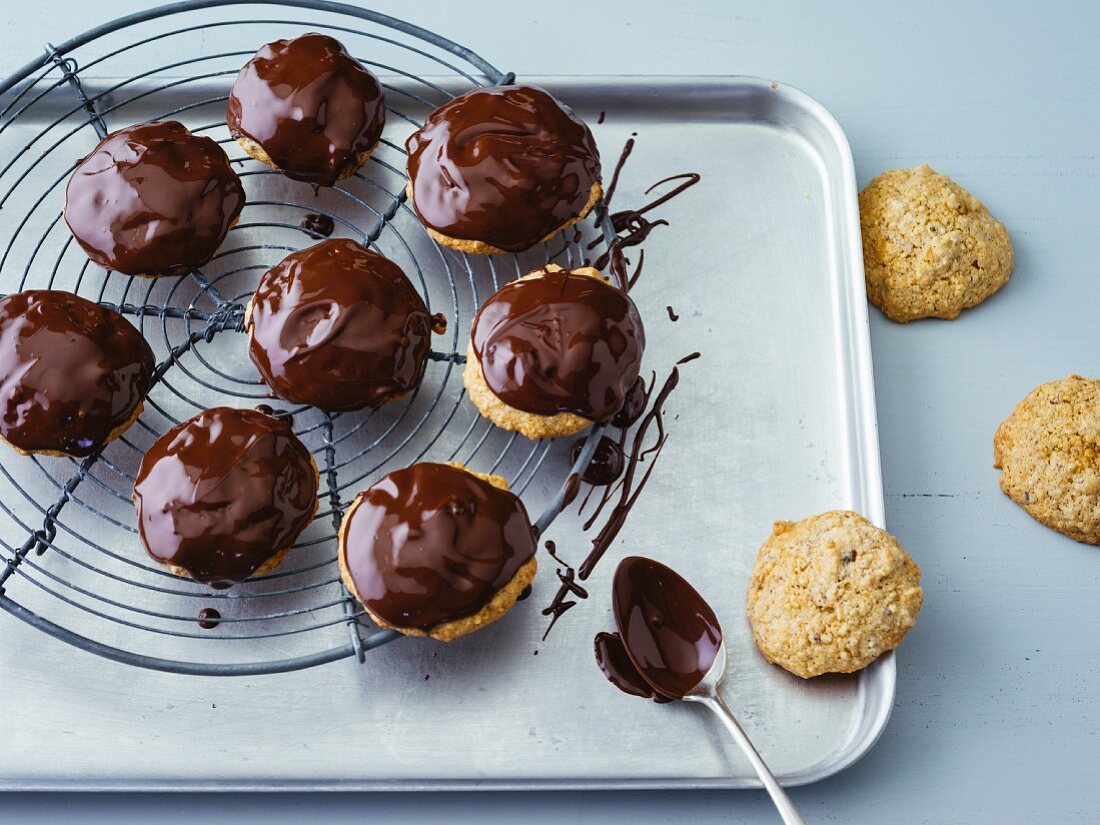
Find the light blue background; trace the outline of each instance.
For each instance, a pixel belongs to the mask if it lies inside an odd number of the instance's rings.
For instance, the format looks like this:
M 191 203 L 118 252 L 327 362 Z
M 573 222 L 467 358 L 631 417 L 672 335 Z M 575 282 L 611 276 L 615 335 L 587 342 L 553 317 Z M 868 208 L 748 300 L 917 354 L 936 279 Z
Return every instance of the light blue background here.
M 1099 375 L 1100 211 L 1100 3 L 831 2 L 593 2 L 585 0 L 463 2 L 390 0 L 371 7 L 446 33 L 503 68 L 522 74 L 591 73 L 755 74 L 792 83 L 816 97 L 836 115 L 850 138 L 861 185 L 883 169 L 928 163 L 973 190 L 1010 229 L 1018 252 L 1016 272 L 1003 293 L 956 321 L 896 326 L 873 311 L 872 328 L 888 524 L 923 567 L 926 599 L 920 622 L 899 651 L 899 686 L 895 714 L 882 740 L 864 760 L 838 777 L 792 792 L 812 823 L 1100 823 L 1100 549 L 1076 544 L 1034 523 L 1000 493 L 991 463 L 991 437 L 998 423 L 1035 384 L 1074 372 Z M 393 821 L 404 823 L 773 822 L 774 814 L 760 792 L 454 795 L 202 796 L 15 794 L 0 796 L 0 822 L 275 823 Z M 145 7 L 141 0 L 5 2 L 0 75 L 22 65 L 46 39 L 58 42 L 100 21 Z

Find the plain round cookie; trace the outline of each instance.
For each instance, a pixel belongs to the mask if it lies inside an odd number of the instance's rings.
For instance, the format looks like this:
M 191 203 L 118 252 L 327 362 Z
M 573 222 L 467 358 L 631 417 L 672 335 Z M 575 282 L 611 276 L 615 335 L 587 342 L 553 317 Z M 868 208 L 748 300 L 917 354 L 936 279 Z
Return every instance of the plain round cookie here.
M 932 317 L 950 320 L 996 293 L 1009 279 L 1014 263 L 1014 251 L 1007 231 L 972 194 L 947 177 L 925 165 L 914 169 L 888 171 L 873 179 L 858 196 L 868 298 L 894 321 L 903 322 Z
M 919 567 L 892 536 L 852 511 L 831 511 L 796 522 L 776 521 L 772 534 L 760 549 L 751 575 L 748 596 L 748 614 L 756 644 L 767 660 L 806 679 L 826 673 L 850 673 L 864 668 L 882 654 L 896 647 L 914 624 L 923 601 Z
M 476 613 L 436 625 L 427 631 L 416 628 L 400 627 L 387 622 L 367 608 L 357 590 L 344 553 L 346 528 L 351 522 L 351 516 L 361 500 L 358 496 L 342 521 L 338 537 L 338 565 L 342 581 L 349 592 L 360 604 L 374 623 L 383 628 L 396 630 L 404 635 L 426 637 L 449 642 L 475 631 L 499 619 L 511 609 L 537 573 L 537 557 L 534 556 L 520 567 L 509 581 L 495 593 L 491 600 Z M 457 462 L 445 462 L 451 466 L 463 470 L 501 490 L 509 491 L 509 485 L 503 477 L 474 471 Z
M 1021 401 L 998 429 L 994 438 L 994 466 L 1002 470 L 1000 488 L 1039 522 L 1084 543 L 1100 544 L 1100 380 L 1072 375 L 1065 379 L 1042 384 Z
M 562 412 L 551 415 L 543 415 L 520 410 L 507 404 L 494 394 L 486 381 L 471 340 L 467 347 L 463 381 L 468 395 L 475 406 L 483 416 L 500 428 L 518 432 L 530 439 L 555 438 L 571 436 L 590 426 L 593 422 L 572 412 Z M 555 264 L 549 264 L 542 269 L 528 274 L 517 280 L 526 280 L 543 277 L 546 273 L 561 271 L 562 267 Z M 598 271 L 590 266 L 570 270 L 574 273 L 604 280 Z

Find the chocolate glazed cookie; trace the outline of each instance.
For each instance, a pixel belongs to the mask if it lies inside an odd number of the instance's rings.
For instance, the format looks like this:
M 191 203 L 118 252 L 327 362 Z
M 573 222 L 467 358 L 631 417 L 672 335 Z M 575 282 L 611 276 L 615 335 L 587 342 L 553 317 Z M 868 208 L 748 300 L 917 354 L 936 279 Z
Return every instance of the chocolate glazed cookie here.
M 138 330 L 118 313 L 69 292 L 57 290 L 29 290 L 0 299 L 0 436 L 20 452 L 85 457 L 126 430 L 140 414 L 155 366 L 153 352 Z
M 540 87 L 515 85 L 483 88 L 461 95 L 432 113 L 421 128 L 407 138 L 409 191 L 415 211 L 436 241 L 461 251 L 484 254 L 527 249 L 581 219 L 601 197 L 599 153 L 589 128 L 567 107 Z
M 165 121 L 137 125 L 111 133 L 78 165 L 67 184 L 64 217 L 75 239 L 93 262 L 127 275 L 152 276 L 179 274 L 210 260 L 244 207 L 245 192 L 224 151 L 210 138 L 193 135 L 179 122 Z
M 309 524 L 317 506 L 318 473 L 311 455 L 284 420 L 253 410 L 220 407 L 205 411 L 167 431 L 145 454 L 136 477 L 133 494 L 140 536 L 151 558 L 179 575 L 186 575 L 217 588 L 224 588 L 258 573 L 266 573 L 278 566 L 302 530 Z
M 343 581 L 376 622 L 409 635 L 426 636 L 449 641 L 492 623 L 510 609 L 536 572 L 536 537 L 525 508 L 500 477 L 474 473 L 458 465 L 422 463 L 390 473 L 358 495 L 349 510 L 340 529 L 339 560 Z
M 414 389 L 422 377 L 430 346 L 432 320 L 422 299 L 397 264 L 349 239 L 333 239 L 293 253 L 264 274 L 246 313 L 250 356 L 266 383 L 283 399 L 332 411 L 340 411 L 379 406 Z
M 594 269 L 565 270 L 553 264 L 507 285 L 490 297 L 475 316 L 463 381 L 473 402 L 486 417 L 505 429 L 518 431 L 531 438 L 558 437 L 573 434 L 596 421 L 607 422 L 619 411 L 638 377 L 646 339 L 641 318 L 630 296 L 604 281 Z
M 383 91 L 376 77 L 346 51 L 342 44 L 329 36 L 311 33 L 289 40 L 280 40 L 264 45 L 240 71 L 228 99 L 227 124 L 232 135 L 249 155 L 297 180 L 327 187 L 354 173 L 367 161 L 383 130 L 385 119 Z

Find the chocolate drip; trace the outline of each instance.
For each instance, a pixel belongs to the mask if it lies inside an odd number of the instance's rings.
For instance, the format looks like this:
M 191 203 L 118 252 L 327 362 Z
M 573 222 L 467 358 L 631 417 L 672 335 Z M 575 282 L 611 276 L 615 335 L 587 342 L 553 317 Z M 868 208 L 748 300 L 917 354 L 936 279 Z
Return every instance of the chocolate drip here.
M 227 124 L 234 139 L 247 138 L 260 146 L 277 169 L 294 179 L 329 187 L 361 165 L 362 159 L 377 144 L 385 122 L 383 91 L 376 77 L 346 51 L 342 44 L 329 36 L 311 33 L 289 40 L 279 40 L 265 45 L 239 72 L 228 99 Z
M 625 456 L 621 445 L 607 436 L 601 436 L 591 460 L 582 475 L 583 480 L 591 485 L 598 486 L 610 485 L 621 476 L 625 463 Z M 575 464 L 588 438 L 581 438 L 573 444 L 570 454 L 571 464 Z
M 197 580 L 222 589 L 245 579 L 279 551 L 289 548 L 310 521 L 316 507 L 318 478 L 311 456 L 284 421 L 256 411 L 221 407 L 205 411 L 165 432 L 145 454 L 135 479 L 134 493 L 140 536 L 153 560 L 184 569 Z
M 594 421 L 608 421 L 623 405 L 624 398 L 638 375 L 645 339 L 640 315 L 628 295 L 596 278 L 561 270 L 507 284 L 484 304 L 475 318 L 471 342 L 489 388 L 505 403 L 520 410 L 545 415 L 568 411 Z
M 207 607 L 200 610 L 199 614 L 198 625 L 204 629 L 213 629 L 219 626 L 221 617 L 220 611 L 212 607 Z
M 253 298 L 247 324 L 250 335 L 249 354 L 265 382 L 283 399 L 334 411 L 375 407 L 414 389 L 421 379 L 428 355 L 434 318 L 399 266 L 349 239 L 331 239 L 291 254 L 264 274 Z
M 0 299 L 0 435 L 19 450 L 57 452 L 76 457 L 88 456 L 133 418 L 151 384 L 155 364 L 153 352 L 138 330 L 118 313 L 69 292 L 57 290 L 29 290 Z
M 567 579 L 559 573 L 560 585 L 550 606 L 543 611 L 544 615 L 554 616 L 543 639 L 563 613 L 574 605 L 576 601 L 566 601 L 571 594 L 585 599 L 588 595 L 576 583 L 577 579 L 583 581 L 588 578 L 620 532 L 653 471 L 667 438 L 664 421 L 664 405 L 679 382 L 679 365 L 693 359 L 698 354 L 692 354 L 679 362 L 672 370 L 660 390 L 652 399 L 652 404 L 642 417 L 633 437 L 622 480 L 611 486 L 604 487 L 598 506 L 583 526 L 584 531 L 590 530 L 607 505 L 614 501 L 606 520 L 591 542 L 589 552 L 575 573 L 569 567 Z M 658 436 L 650 446 L 645 445 L 650 426 L 656 426 Z M 640 382 L 643 408 L 649 404 L 651 394 Z M 637 475 L 640 466 L 649 455 L 654 456 L 639 479 Z
M 553 541 L 547 540 L 544 545 L 547 552 L 560 566 L 554 571 L 559 579 L 560 585 L 550 605 L 541 611 L 542 615 L 551 616 L 551 621 L 541 639 L 545 640 L 556 623 L 566 612 L 577 604 L 577 600 L 568 598 L 572 595 L 580 599 L 588 599 L 588 591 L 576 581 L 576 570 L 560 559 L 556 553 L 556 546 Z
M 311 235 L 314 239 L 326 238 L 332 235 L 335 228 L 333 219 L 328 215 L 316 213 L 308 213 L 300 219 L 299 226 Z
M 714 664 L 722 643 L 722 632 L 713 610 L 689 583 L 668 567 L 650 559 L 633 556 L 622 559 L 616 571 L 613 586 L 613 612 L 623 647 L 639 676 L 658 693 L 671 699 L 680 699 L 697 687 Z
M 390 473 L 358 495 L 342 527 L 342 559 L 357 596 L 370 613 L 395 627 L 425 630 L 479 612 L 517 573 L 536 552 L 536 538 L 527 513 L 520 499 L 463 469 L 444 464 L 422 463 Z
M 413 207 L 425 225 L 448 237 L 486 242 L 502 250 L 517 252 L 531 247 L 580 214 L 600 176 L 599 154 L 589 128 L 567 107 L 544 90 L 533 86 L 500 86 L 475 90 L 460 96 L 436 110 L 406 142 Z
M 631 661 L 619 633 L 601 632 L 595 635 L 594 644 L 595 658 L 600 669 L 608 680 L 622 691 L 630 695 L 650 699 L 658 703 L 666 703 L 672 700 L 656 692 L 645 680 Z
M 133 126 L 108 135 L 75 169 L 67 185 L 64 217 L 76 240 L 93 262 L 128 275 L 171 275 L 204 264 L 212 257 L 245 204 L 245 193 L 223 150 L 211 138 L 193 135 L 177 121 L 164 121 Z

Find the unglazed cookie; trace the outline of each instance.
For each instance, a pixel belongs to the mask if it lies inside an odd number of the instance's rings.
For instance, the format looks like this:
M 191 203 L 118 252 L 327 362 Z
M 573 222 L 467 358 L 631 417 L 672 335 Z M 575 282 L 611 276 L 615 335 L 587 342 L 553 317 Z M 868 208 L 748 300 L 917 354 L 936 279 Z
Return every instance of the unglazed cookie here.
M 601 198 L 599 154 L 589 128 L 574 112 L 540 87 L 513 85 L 477 89 L 458 97 L 435 110 L 407 140 L 409 182 L 407 192 L 417 214 L 436 242 L 463 252 L 481 254 L 522 251 L 554 235 L 583 218 Z
M 423 300 L 396 263 L 349 239 L 331 239 L 291 254 L 263 275 L 245 313 L 250 357 L 267 384 L 283 399 L 332 411 L 377 407 L 414 389 L 421 379 L 428 356 L 433 322 Z
M 379 141 L 385 122 L 384 96 L 379 80 L 332 37 L 311 33 L 289 40 L 279 40 L 263 46 L 241 70 L 231 90 L 227 107 L 227 124 L 233 137 L 250 156 L 296 180 L 328 186 L 355 173 L 366 161 Z
M 1065 379 L 1042 384 L 1021 401 L 1010 415 L 999 427 L 994 438 L 994 466 L 1002 470 L 1000 488 L 1038 521 L 1081 542 L 1100 545 L 1100 380 L 1072 375 Z
M 852 511 L 831 511 L 796 522 L 776 522 L 771 536 L 760 549 L 751 575 L 748 596 L 748 614 L 755 642 L 766 659 L 805 679 L 826 673 L 849 673 L 861 669 L 899 644 L 915 622 L 923 600 L 919 567 L 891 535 Z
M 604 281 L 596 270 L 588 267 L 568 271 L 553 263 L 505 286 L 485 302 L 475 317 L 463 377 L 467 393 L 480 412 L 497 426 L 518 432 L 532 439 L 569 436 L 597 421 L 608 421 L 620 410 L 638 377 L 646 337 L 637 309 L 627 294 Z
M 524 506 L 501 477 L 476 473 L 456 464 L 420 463 L 388 474 L 358 495 L 344 517 L 339 534 L 339 567 L 344 584 L 377 624 L 407 634 L 451 641 L 483 627 L 505 615 L 537 573 L 537 539 Z
M 104 267 L 131 276 L 177 275 L 211 260 L 245 205 L 245 192 L 224 151 L 213 139 L 193 134 L 175 120 L 135 125 L 109 134 L 76 168 L 69 179 L 63 213 L 73 236 L 91 260 Z
M 220 589 L 275 569 L 310 522 L 317 508 L 318 471 L 311 455 L 284 420 L 255 410 L 221 407 L 205 411 L 165 432 L 144 455 L 136 477 L 133 494 L 140 537 L 151 558 L 174 572 Z
M 20 452 L 85 457 L 123 433 L 139 417 L 155 368 L 153 351 L 137 329 L 118 313 L 74 294 L 59 290 L 30 290 L 0 298 L 0 437 Z
M 1014 264 L 1013 248 L 1005 226 L 991 216 L 983 204 L 955 182 L 925 165 L 914 169 L 887 171 L 870 182 L 859 197 L 867 292 L 869 299 L 894 321 L 905 322 L 928 317 L 950 319 L 990 297 L 1008 281 Z

